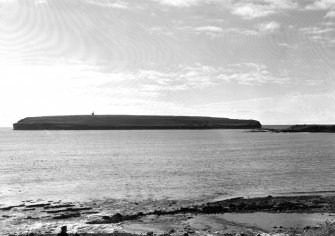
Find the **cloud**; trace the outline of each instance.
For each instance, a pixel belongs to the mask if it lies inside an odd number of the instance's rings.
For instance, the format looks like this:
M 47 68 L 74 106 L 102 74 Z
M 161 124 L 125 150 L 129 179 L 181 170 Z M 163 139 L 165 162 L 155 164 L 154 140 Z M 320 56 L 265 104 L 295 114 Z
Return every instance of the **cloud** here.
M 235 64 L 229 65 L 230 73 L 223 73 L 219 75 L 219 79 L 228 82 L 234 82 L 241 85 L 255 85 L 257 86 L 265 84 L 277 84 L 281 85 L 290 83 L 291 79 L 287 77 L 277 77 L 272 74 L 267 68 L 264 64 L 248 63 L 242 63 L 240 64 Z
M 326 24 L 322 24 L 321 26 L 305 27 L 299 29 L 299 33 L 300 32 L 308 37 L 313 41 L 318 43 L 324 46 L 333 46 L 335 41 L 334 39 L 335 35 L 335 29 L 332 25 Z
M 128 9 L 129 7 L 127 2 L 119 0 L 88 0 L 88 3 L 91 4 L 104 7 L 108 7 L 120 9 Z
M 232 10 L 232 14 L 241 16 L 244 18 L 248 19 L 253 18 L 262 17 L 266 16 L 270 14 L 273 14 L 273 10 L 269 9 L 263 9 L 265 8 L 260 6 L 250 3 L 252 4 L 244 5 L 235 5 L 233 9 Z
M 274 0 L 260 0 L 256 1 L 252 0 L 242 0 L 235 3 L 233 3 L 230 7 L 232 15 L 236 15 L 240 16 L 245 19 L 250 19 L 268 16 L 277 13 L 281 12 L 283 10 L 288 10 L 297 8 L 297 4 L 293 1 L 287 0 L 280 0 L 282 1 Z
M 188 32 L 193 33 L 198 35 L 201 34 L 205 34 L 211 38 L 215 38 L 219 36 L 223 36 L 229 34 L 240 34 L 249 36 L 252 35 L 256 35 L 260 33 L 258 29 L 257 30 L 245 28 L 232 27 L 226 28 L 219 27 L 217 26 L 210 25 L 206 26 L 200 26 L 196 27 L 186 26 L 181 26 L 177 27 L 177 29 L 184 32 Z
M 1 9 L 1 8 L 5 6 L 5 7 L 8 6 L 6 7 L 13 6 L 18 6 L 20 4 L 19 0 L 0 0 L 0 11 Z
M 279 30 L 281 26 L 281 24 L 280 23 L 275 21 L 270 21 L 272 22 L 268 22 L 257 25 L 259 26 L 257 27 L 260 32 L 274 32 Z
M 242 85 L 249 85 L 254 86 L 271 83 L 274 84 L 286 84 L 290 82 L 290 79 L 286 77 L 277 77 L 272 74 L 264 64 L 249 63 L 231 64 L 219 67 L 215 67 L 198 63 L 192 66 L 179 66 L 179 69 L 173 69 L 179 72 L 174 72 L 164 73 L 156 71 L 140 71 L 132 76 L 144 85 L 147 84 L 155 85 L 153 88 L 161 90 L 178 90 L 201 89 L 213 86 L 218 86 L 224 82 L 235 83 Z
M 295 45 L 291 45 L 287 43 L 278 43 L 278 46 L 281 47 L 289 49 L 297 49 L 297 46 Z
M 212 37 L 210 38 L 215 38 L 225 32 L 224 31 L 221 27 L 209 25 L 208 26 L 192 27 L 186 27 L 183 29 L 187 28 L 196 34 L 207 34 L 205 35 Z
M 220 27 L 214 26 L 201 26 L 203 27 L 198 27 L 194 28 L 195 31 L 204 32 L 221 32 L 224 30 Z
M 153 0 L 160 3 L 161 4 L 176 7 L 188 7 L 192 6 L 197 5 L 203 2 L 203 0 Z
M 313 35 L 319 35 L 334 31 L 335 31 L 335 29 L 333 28 L 324 28 L 318 27 L 314 26 L 316 27 L 305 27 L 298 30 L 301 31 L 301 32 Z
M 334 18 L 335 16 L 335 10 L 333 10 L 328 12 L 327 12 L 325 16 L 325 18 Z
M 218 3 L 223 2 L 220 0 L 150 0 L 156 2 L 157 2 L 163 5 L 174 7 L 191 7 L 205 4 Z M 230 0 L 227 2 L 222 3 L 225 5 L 230 3 Z
M 0 0 L 0 4 L 5 3 L 9 3 L 16 2 L 14 1 L 16 0 Z M 16 1 L 17 2 L 17 0 Z
M 320 10 L 335 9 L 335 1 L 333 0 L 317 0 L 312 3 L 313 4 L 309 4 L 304 8 L 311 10 Z
M 174 37 L 176 35 L 168 28 L 164 27 L 160 27 L 156 26 L 157 27 L 152 27 L 145 30 L 149 33 L 152 34 L 162 35 L 170 37 Z
M 109 74 L 112 77 L 117 77 L 129 83 L 138 91 L 149 96 L 158 96 L 165 92 L 170 91 L 175 91 L 197 89 L 201 89 L 212 86 L 214 85 L 214 81 L 211 76 L 212 72 L 216 69 L 203 65 L 199 65 L 193 66 L 181 66 L 171 71 L 144 70 L 140 70 L 133 72 L 125 72 L 117 73 L 113 72 Z M 112 80 L 100 85 L 101 88 L 106 87 L 115 87 L 115 81 Z
M 193 65 L 181 65 L 176 68 L 172 68 L 168 71 L 146 70 L 140 70 L 132 72 L 116 72 L 116 71 L 109 73 L 108 77 L 112 79 L 105 81 L 98 86 L 101 88 L 116 88 L 121 80 L 123 84 L 131 84 L 133 89 L 142 96 L 158 97 L 168 92 L 173 91 L 199 90 L 222 85 L 225 83 L 234 83 L 246 86 L 257 86 L 270 83 L 273 84 L 285 84 L 291 81 L 286 77 L 277 77 L 272 75 L 265 65 L 252 63 L 230 64 L 224 66 L 216 67 L 197 63 Z M 114 81 L 114 78 L 118 78 L 118 81 Z
M 209 36 L 215 38 L 213 37 L 223 36 L 229 34 L 240 34 L 250 36 L 260 35 L 266 33 L 272 33 L 276 32 L 281 28 L 281 24 L 279 22 L 273 21 L 269 21 L 271 22 L 260 23 L 262 24 L 257 24 L 252 28 L 254 29 L 244 28 L 243 27 L 239 28 L 237 27 L 223 28 L 216 26 L 210 26 L 212 25 L 207 26 L 191 27 L 190 26 L 178 27 L 179 30 L 192 32 L 198 34 L 204 33 L 205 34 Z
M 46 4 L 47 2 L 47 0 L 34 0 L 34 4 L 38 5 L 41 4 Z

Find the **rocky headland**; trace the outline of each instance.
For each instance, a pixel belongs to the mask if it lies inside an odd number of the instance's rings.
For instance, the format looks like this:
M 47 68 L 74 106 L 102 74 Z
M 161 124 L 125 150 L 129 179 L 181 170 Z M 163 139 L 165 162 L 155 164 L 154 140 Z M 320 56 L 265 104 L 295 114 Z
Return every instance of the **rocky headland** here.
M 260 122 L 255 120 L 245 120 L 224 118 L 191 116 L 150 116 L 128 115 L 74 115 L 72 116 L 55 116 L 27 117 L 13 124 L 14 130 L 120 130 L 153 129 L 250 129 L 261 128 Z

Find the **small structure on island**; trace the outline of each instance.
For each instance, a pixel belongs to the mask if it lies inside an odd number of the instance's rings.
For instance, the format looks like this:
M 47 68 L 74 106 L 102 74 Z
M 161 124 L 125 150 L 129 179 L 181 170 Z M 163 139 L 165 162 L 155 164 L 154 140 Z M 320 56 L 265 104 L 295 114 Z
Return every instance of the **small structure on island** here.
M 94 116 L 94 110 L 91 115 Z

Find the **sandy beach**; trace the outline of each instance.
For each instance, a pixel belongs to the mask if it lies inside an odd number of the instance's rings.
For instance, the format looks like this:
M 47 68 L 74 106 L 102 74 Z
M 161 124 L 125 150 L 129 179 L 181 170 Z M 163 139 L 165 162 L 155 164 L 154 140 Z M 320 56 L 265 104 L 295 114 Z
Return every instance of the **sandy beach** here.
M 208 202 L 160 200 L 149 200 L 138 202 L 131 202 L 119 200 L 104 200 L 84 202 L 71 202 L 36 200 L 28 200 L 19 205 L 7 206 L 1 206 L 0 230 L 3 235 L 25 235 L 31 233 L 48 235 L 57 234 L 62 226 L 66 225 L 69 234 L 124 235 L 224 235 L 314 235 L 328 227 L 333 228 L 332 223 L 335 219 L 335 195 L 318 195 L 280 196 L 274 197 L 270 196 L 254 198 L 237 198 Z

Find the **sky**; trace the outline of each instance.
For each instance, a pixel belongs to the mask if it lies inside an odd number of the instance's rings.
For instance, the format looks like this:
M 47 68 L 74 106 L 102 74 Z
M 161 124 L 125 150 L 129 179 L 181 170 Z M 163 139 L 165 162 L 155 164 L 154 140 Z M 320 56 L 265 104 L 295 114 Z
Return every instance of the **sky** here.
M 132 114 L 155 115 L 189 115 L 210 116 L 259 120 L 262 124 L 335 123 L 335 0 L 49 0 L 0 0 L 0 127 L 9 126 L 20 119 L 30 116 L 88 114 Z

